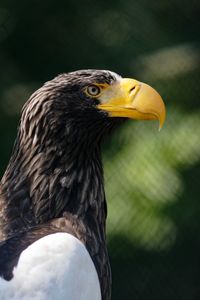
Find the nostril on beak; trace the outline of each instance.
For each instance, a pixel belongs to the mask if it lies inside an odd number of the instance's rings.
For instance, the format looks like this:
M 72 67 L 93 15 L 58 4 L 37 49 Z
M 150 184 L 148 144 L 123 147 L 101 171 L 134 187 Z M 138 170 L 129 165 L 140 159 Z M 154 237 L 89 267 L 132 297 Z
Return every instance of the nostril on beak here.
M 130 89 L 129 93 L 130 93 L 137 87 L 134 86 Z

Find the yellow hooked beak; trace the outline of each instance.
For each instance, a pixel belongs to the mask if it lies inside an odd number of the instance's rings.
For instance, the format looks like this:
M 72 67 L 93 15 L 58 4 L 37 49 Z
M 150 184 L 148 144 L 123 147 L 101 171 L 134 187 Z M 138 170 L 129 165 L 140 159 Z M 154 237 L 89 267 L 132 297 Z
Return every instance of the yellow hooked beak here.
M 98 106 L 98 108 L 107 111 L 111 117 L 125 117 L 134 119 L 139 120 L 159 120 L 160 128 L 162 128 L 165 120 L 166 112 L 164 103 L 160 95 L 153 88 L 146 84 L 133 79 L 124 78 L 120 81 L 109 86 L 103 91 L 99 98 L 101 102 Z

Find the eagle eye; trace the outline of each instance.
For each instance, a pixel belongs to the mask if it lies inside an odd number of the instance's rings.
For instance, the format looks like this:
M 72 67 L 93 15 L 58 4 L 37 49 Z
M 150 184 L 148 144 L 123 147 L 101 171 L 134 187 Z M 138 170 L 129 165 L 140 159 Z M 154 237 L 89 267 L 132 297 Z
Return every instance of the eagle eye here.
M 96 97 L 100 95 L 101 91 L 101 88 L 98 86 L 94 85 L 89 85 L 86 89 L 86 93 L 90 96 L 92 97 Z

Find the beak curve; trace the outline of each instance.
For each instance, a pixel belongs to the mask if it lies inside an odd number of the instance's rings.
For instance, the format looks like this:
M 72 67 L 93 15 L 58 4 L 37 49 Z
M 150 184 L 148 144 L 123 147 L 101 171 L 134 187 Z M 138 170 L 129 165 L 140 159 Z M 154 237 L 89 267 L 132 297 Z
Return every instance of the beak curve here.
M 161 97 L 155 89 L 150 86 L 146 84 L 133 79 L 125 78 L 116 84 L 109 88 L 114 90 L 108 92 L 109 97 L 106 98 L 106 90 L 104 96 L 103 103 L 98 105 L 98 108 L 107 111 L 111 117 L 125 117 L 138 120 L 159 120 L 159 129 L 161 129 L 164 123 L 166 115 L 165 105 Z

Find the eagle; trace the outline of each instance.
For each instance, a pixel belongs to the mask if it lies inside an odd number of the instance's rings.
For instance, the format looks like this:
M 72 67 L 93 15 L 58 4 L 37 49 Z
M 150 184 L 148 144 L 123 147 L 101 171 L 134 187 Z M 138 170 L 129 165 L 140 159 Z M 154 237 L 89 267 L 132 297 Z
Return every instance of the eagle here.
M 144 120 L 158 120 L 161 128 L 165 120 L 165 106 L 161 97 L 153 88 L 146 84 L 131 78 L 124 78 L 113 72 L 105 70 L 97 70 L 87 69 L 62 74 L 47 82 L 43 86 L 33 93 L 23 107 L 16 140 L 9 163 L 0 183 L 0 300 L 12 300 L 54 300 L 111 300 L 111 272 L 106 242 L 106 226 L 107 208 L 104 188 L 103 169 L 101 153 L 101 146 L 103 138 L 127 119 Z

